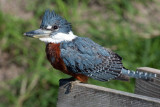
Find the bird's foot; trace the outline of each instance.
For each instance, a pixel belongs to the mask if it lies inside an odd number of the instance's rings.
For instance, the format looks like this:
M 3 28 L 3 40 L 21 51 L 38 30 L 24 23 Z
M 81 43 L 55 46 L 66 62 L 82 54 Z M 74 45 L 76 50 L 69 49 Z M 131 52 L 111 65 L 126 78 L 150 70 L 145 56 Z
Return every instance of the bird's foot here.
M 69 77 L 71 78 L 60 79 L 59 82 L 68 82 L 75 81 L 75 78 L 73 77 Z
M 70 82 L 67 84 L 65 85 L 67 86 L 63 86 L 67 89 L 66 90 L 65 94 L 69 94 L 72 90 L 75 84 L 80 83 L 80 81 L 79 80 L 75 80 L 75 81 Z
M 80 81 L 79 80 L 75 80 L 75 78 L 73 77 L 70 78 L 58 80 L 60 81 L 60 86 L 62 86 L 66 89 L 65 94 L 69 94 L 72 90 L 74 85 L 78 83 L 80 83 Z
M 59 81 L 59 85 L 62 86 L 68 84 L 70 82 L 75 81 L 75 78 L 73 77 L 69 78 L 61 79 Z

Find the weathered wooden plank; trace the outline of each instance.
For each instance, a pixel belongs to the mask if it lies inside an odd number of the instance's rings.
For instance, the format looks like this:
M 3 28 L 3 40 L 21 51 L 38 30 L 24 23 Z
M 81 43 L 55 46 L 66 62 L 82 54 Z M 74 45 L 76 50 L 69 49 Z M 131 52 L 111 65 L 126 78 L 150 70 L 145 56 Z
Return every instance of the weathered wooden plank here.
M 139 79 L 136 80 L 136 84 L 135 91 L 136 94 L 139 94 L 152 97 L 159 98 L 160 98 L 160 70 L 155 69 L 146 67 L 142 67 L 137 69 L 139 71 L 149 72 L 156 73 L 157 73 L 157 77 L 152 80 L 154 81 L 146 81 Z
M 59 91 L 58 96 L 57 107 L 160 107 L 160 99 L 156 98 L 148 97 L 146 96 L 129 93 L 116 90 L 102 87 L 97 86 L 88 84 L 78 83 L 70 82 L 72 81 L 61 80 L 60 83 Z M 73 84 L 72 88 L 70 88 L 71 84 Z
M 136 69 L 139 71 L 150 72 L 152 73 L 159 74 L 160 74 L 160 70 L 154 68 L 146 67 L 140 67 Z

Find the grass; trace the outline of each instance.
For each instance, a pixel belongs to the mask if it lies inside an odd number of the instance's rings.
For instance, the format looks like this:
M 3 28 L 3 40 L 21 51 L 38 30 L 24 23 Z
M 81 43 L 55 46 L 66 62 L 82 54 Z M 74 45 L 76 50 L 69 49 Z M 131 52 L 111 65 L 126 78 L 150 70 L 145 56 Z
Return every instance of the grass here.
M 136 70 L 137 67 L 143 66 L 147 66 L 156 68 L 160 68 L 158 64 L 160 63 L 160 59 L 159 57 L 160 53 L 159 49 L 160 43 L 160 37 L 157 37 L 149 39 L 145 39 L 141 37 L 138 33 L 133 31 L 130 24 L 123 15 L 126 13 L 133 15 L 139 14 L 136 9 L 135 9 L 130 1 L 126 0 L 119 1 L 119 0 L 105 2 L 102 0 L 97 1 L 97 5 L 104 5 L 103 11 L 107 11 L 108 15 L 107 20 L 103 18 L 102 13 L 97 11 L 90 11 L 93 9 L 88 8 L 90 0 L 76 0 L 72 1 L 60 0 L 44 0 L 29 1 L 26 11 L 30 11 L 34 13 L 34 18 L 29 20 L 25 20 L 0 12 L 0 41 L 1 43 L 0 48 L 5 52 L 9 53 L 10 57 L 11 63 L 15 63 L 18 66 L 22 66 L 26 72 L 14 79 L 3 82 L 2 80 L 0 83 L 0 98 L 1 102 L 0 106 L 15 106 L 19 107 L 38 106 L 44 107 L 49 106 L 55 106 L 57 99 L 58 83 L 59 79 L 70 77 L 68 76 L 52 68 L 52 67 L 46 59 L 45 52 L 45 45 L 38 40 L 33 39 L 24 37 L 22 33 L 38 28 L 40 24 L 40 19 L 41 19 L 45 9 L 54 9 L 58 13 L 65 17 L 70 22 L 72 22 L 74 32 L 78 35 L 82 36 L 89 37 L 96 42 L 105 47 L 111 48 L 112 50 L 116 52 L 123 57 L 123 63 L 126 68 Z M 134 92 L 134 78 L 129 82 L 125 82 L 114 80 L 107 82 L 101 82 L 91 79 L 90 78 L 89 83 L 97 85 L 130 92 Z M 83 11 L 88 13 L 88 18 L 82 18 Z M 81 8 L 81 11 L 78 10 Z M 98 20 L 95 18 L 98 17 Z M 108 7 L 104 6 L 107 5 Z

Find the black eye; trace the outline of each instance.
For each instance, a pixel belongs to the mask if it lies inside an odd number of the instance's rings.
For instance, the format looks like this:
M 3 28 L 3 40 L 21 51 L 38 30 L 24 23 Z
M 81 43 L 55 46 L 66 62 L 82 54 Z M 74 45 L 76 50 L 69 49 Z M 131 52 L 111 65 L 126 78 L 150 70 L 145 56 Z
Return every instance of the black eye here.
M 53 31 L 54 30 L 57 30 L 59 28 L 57 27 L 59 26 L 56 25 L 52 26 Z

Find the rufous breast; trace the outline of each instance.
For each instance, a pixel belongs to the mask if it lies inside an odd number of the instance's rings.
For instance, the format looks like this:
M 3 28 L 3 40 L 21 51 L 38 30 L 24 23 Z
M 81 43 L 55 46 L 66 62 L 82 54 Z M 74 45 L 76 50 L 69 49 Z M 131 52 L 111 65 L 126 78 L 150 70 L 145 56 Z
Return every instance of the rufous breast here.
M 82 74 L 73 74 L 73 73 L 68 71 L 66 66 L 65 65 L 63 60 L 60 56 L 61 51 L 60 50 L 60 43 L 56 44 L 52 43 L 48 43 L 50 44 L 47 44 L 46 49 L 46 53 L 47 57 L 51 64 L 54 68 L 59 70 L 63 72 L 76 78 L 82 82 L 87 82 L 88 78 L 88 77 Z
M 60 43 L 57 44 L 53 43 L 49 43 L 48 45 L 47 43 L 46 49 L 46 53 L 47 57 L 51 64 L 54 68 L 59 70 L 67 74 L 71 75 L 73 73 L 68 72 L 67 67 L 65 65 L 63 60 L 60 56 Z

